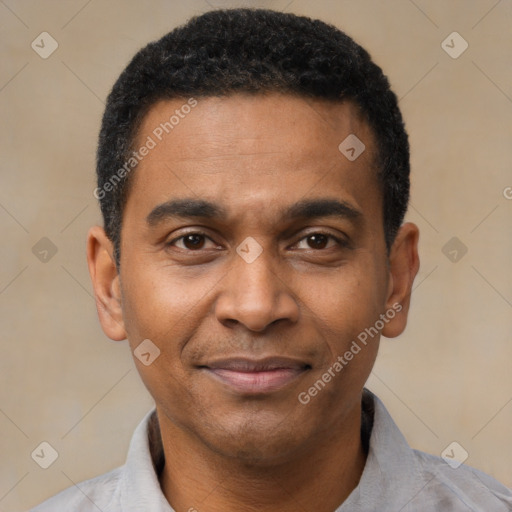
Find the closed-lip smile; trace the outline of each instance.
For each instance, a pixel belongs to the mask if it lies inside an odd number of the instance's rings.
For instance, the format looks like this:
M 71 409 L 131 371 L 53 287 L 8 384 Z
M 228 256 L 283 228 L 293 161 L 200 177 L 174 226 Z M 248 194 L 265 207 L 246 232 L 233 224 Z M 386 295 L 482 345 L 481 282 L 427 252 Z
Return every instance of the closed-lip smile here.
M 265 394 L 274 392 L 285 387 L 312 367 L 308 364 L 293 358 L 281 357 L 268 357 L 261 359 L 256 359 L 236 357 L 217 360 L 202 366 L 210 375 L 235 391 L 244 394 Z

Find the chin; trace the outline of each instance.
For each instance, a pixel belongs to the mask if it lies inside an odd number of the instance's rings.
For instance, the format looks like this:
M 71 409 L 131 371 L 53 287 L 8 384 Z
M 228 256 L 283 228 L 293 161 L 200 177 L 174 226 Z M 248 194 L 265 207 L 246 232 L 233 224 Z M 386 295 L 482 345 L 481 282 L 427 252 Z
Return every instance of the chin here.
M 219 425 L 215 432 L 210 429 L 201 436 L 211 450 L 224 457 L 235 459 L 245 466 L 262 467 L 275 466 L 293 458 L 293 454 L 301 450 L 307 442 L 306 432 L 290 428 L 291 423 L 286 418 L 280 417 L 278 422 L 264 421 L 260 418 L 256 419 L 252 418 L 236 423 L 232 421 L 227 424 Z

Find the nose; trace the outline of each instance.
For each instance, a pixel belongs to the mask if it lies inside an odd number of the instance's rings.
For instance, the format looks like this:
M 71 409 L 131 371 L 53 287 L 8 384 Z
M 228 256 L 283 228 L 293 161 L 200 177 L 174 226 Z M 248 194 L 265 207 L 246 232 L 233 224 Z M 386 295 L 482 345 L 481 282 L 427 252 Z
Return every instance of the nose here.
M 290 289 L 286 284 L 284 279 L 276 268 L 272 268 L 271 256 L 266 256 L 265 251 L 254 261 L 248 263 L 237 255 L 233 266 L 223 281 L 224 286 L 216 301 L 215 312 L 218 321 L 227 326 L 235 324 L 241 324 L 249 330 L 256 332 L 262 332 L 271 325 L 280 321 L 297 322 L 299 315 L 299 306 Z

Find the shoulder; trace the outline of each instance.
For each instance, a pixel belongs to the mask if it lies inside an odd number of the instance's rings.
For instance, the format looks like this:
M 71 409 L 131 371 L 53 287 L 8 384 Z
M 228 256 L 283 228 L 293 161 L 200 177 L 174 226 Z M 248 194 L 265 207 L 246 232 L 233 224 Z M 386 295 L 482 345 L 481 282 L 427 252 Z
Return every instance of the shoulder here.
M 412 450 L 420 469 L 426 481 L 425 490 L 436 502 L 440 503 L 464 505 L 470 510 L 486 511 L 490 510 L 508 512 L 512 510 L 512 491 L 490 476 L 469 466 L 462 464 L 456 467 L 450 466 L 444 459 L 416 450 Z
M 86 481 L 79 483 L 68 488 L 30 510 L 29 512 L 54 512 L 60 510 L 64 510 L 86 512 L 96 512 L 101 509 L 103 512 L 118 511 L 119 507 L 115 505 L 119 503 L 120 484 L 123 467 L 120 467 L 109 472 Z
M 157 471 L 164 463 L 161 441 L 155 410 L 153 409 L 144 418 L 135 430 L 131 440 L 125 464 L 120 467 L 109 472 L 89 480 L 75 484 L 31 510 L 30 512 L 54 512 L 64 510 L 72 512 L 112 512 L 129 511 L 137 512 L 144 510 L 172 511 L 160 487 Z
M 363 424 L 368 432 L 371 427 L 367 462 L 359 486 L 350 505 L 357 504 L 360 510 L 400 511 L 407 512 L 448 510 L 452 512 L 464 511 L 481 512 L 512 512 L 512 492 L 493 478 L 466 465 L 450 464 L 441 457 L 428 454 L 411 448 L 381 401 L 366 389 L 363 398 L 363 411 L 368 417 Z M 358 508 L 352 505 L 345 510 L 353 510 Z

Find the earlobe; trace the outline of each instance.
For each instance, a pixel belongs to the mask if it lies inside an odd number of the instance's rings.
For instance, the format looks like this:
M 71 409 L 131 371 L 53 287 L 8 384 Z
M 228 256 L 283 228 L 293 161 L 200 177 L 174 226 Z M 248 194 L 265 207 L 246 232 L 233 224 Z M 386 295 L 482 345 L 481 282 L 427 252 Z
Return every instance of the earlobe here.
M 385 326 L 382 331 L 382 335 L 391 338 L 398 336 L 403 332 L 406 326 L 413 283 L 419 269 L 418 243 L 419 237 L 419 231 L 416 225 L 412 223 L 405 223 L 401 227 L 397 234 L 390 252 L 389 261 L 389 280 L 388 293 L 386 303 L 386 311 L 393 312 L 393 317 Z
M 106 235 L 104 229 L 98 225 L 89 229 L 87 240 L 87 259 L 89 271 L 93 285 L 99 319 L 103 330 L 108 337 L 116 342 L 127 338 L 124 324 L 120 291 L 119 275 L 113 257 L 113 245 Z

